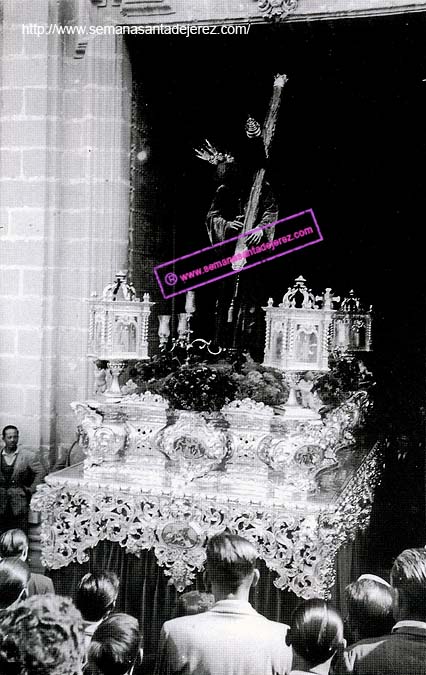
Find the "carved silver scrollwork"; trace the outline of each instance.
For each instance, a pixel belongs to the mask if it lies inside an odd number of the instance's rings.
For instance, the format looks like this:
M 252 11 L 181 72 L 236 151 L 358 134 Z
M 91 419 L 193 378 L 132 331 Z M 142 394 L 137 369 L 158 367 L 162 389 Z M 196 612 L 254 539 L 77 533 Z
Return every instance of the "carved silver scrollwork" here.
M 294 12 L 298 4 L 298 0 L 258 0 L 258 7 L 266 19 L 273 20 L 284 20 L 290 13 Z
M 87 562 L 89 550 L 104 540 L 115 541 L 128 552 L 138 555 L 143 550 L 153 550 L 158 563 L 180 592 L 194 581 L 196 571 L 202 569 L 205 559 L 205 540 L 225 530 L 238 533 L 252 541 L 269 569 L 278 573 L 274 583 L 278 588 L 291 590 L 302 598 L 327 597 L 334 580 L 334 558 L 341 545 L 353 539 L 359 531 L 367 527 L 371 511 L 374 487 L 379 480 L 381 464 L 380 448 L 375 445 L 346 487 L 338 500 L 313 513 L 303 507 L 292 513 L 288 508 L 251 502 L 243 505 L 223 494 L 212 495 L 198 494 L 182 497 L 165 493 L 153 494 L 111 483 L 103 485 L 74 477 L 47 476 L 45 484 L 39 486 L 32 500 L 32 508 L 42 513 L 41 543 L 43 564 L 53 569 L 64 567 L 73 562 Z
M 324 597 L 333 583 L 333 559 L 339 547 L 367 525 L 373 499 L 373 489 L 380 476 L 380 460 L 377 448 L 373 449 L 354 475 L 358 461 L 345 467 L 339 455 L 354 441 L 352 433 L 368 410 L 369 402 L 367 391 L 358 391 L 321 420 L 290 419 L 274 416 L 271 407 L 248 399 L 233 402 L 223 407 L 221 415 L 206 420 L 202 413 L 178 411 L 176 421 L 167 420 L 167 401 L 157 394 L 128 395 L 118 403 L 107 401 L 74 402 L 71 406 L 77 417 L 87 457 L 84 468 L 73 467 L 57 474 L 50 474 L 33 497 L 32 508 L 43 513 L 42 543 L 44 564 L 54 569 L 88 560 L 88 550 L 103 540 L 116 541 L 129 552 L 137 555 L 144 549 L 153 549 L 159 565 L 180 592 L 191 583 L 205 562 L 205 539 L 227 528 L 252 540 L 269 569 L 277 572 L 276 587 L 291 589 L 301 597 Z
M 248 398 L 233 401 L 222 408 L 222 413 L 229 425 L 229 433 L 232 439 L 233 454 L 226 466 L 226 471 L 231 481 L 236 482 L 242 480 L 247 483 L 251 482 L 258 485 L 263 480 L 267 478 L 267 468 L 258 455 L 258 447 L 265 435 L 269 434 L 271 421 L 273 417 L 273 409 L 263 403 L 254 401 Z
M 231 442 L 229 434 L 212 422 L 208 422 L 198 413 L 190 411 L 180 411 L 177 422 L 162 429 L 156 436 L 154 441 L 156 446 L 173 464 L 175 468 L 186 482 L 190 482 L 195 478 L 201 477 L 220 466 L 232 453 Z

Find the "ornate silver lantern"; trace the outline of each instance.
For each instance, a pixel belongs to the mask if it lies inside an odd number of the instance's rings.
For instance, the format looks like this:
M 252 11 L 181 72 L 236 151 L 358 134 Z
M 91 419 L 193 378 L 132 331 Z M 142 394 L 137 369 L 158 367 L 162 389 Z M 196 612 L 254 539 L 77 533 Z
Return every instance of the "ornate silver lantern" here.
M 287 291 L 278 307 L 274 307 L 272 299 L 268 300 L 268 306 L 263 308 L 266 313 L 266 333 L 264 359 L 264 365 L 275 367 L 284 371 L 319 371 L 324 372 L 328 370 L 329 343 L 329 333 L 334 311 L 331 304 L 339 299 L 332 296 L 331 289 L 327 288 L 323 296 L 315 298 L 311 290 L 307 288 L 305 279 L 300 275 L 295 281 L 294 286 Z M 321 305 L 317 305 L 317 300 L 321 300 Z
M 144 293 L 142 302 L 137 296 L 134 287 L 127 279 L 127 273 L 123 270 L 116 274 L 115 281 L 107 285 L 104 289 L 100 299 L 95 292 L 89 301 L 90 307 L 89 336 L 89 357 L 100 362 L 106 362 L 111 373 L 112 378 L 108 390 L 105 379 L 104 391 L 99 390 L 99 376 L 98 379 L 98 392 L 110 397 L 121 397 L 121 393 L 118 378 L 127 363 L 133 360 L 141 360 L 149 358 L 148 349 L 148 325 L 152 304 L 148 293 Z
M 328 371 L 328 362 L 330 347 L 330 332 L 334 313 L 333 304 L 341 299 L 334 296 L 328 287 L 321 296 L 314 296 L 311 290 L 307 288 L 305 279 L 301 275 L 296 279 L 293 287 L 289 287 L 278 307 L 274 307 L 272 298 L 269 299 L 267 307 L 263 308 L 266 314 L 266 330 L 264 360 L 263 364 L 282 370 L 290 389 L 288 401 L 284 406 L 276 406 L 277 413 L 283 411 L 287 418 L 304 419 L 319 419 L 318 409 L 319 405 L 312 392 L 315 379 L 322 373 Z M 296 391 L 302 399 L 302 405 L 298 404 Z
M 348 297 L 344 298 L 338 310 L 334 313 L 332 327 L 332 342 L 333 348 L 351 352 L 364 351 L 371 351 L 371 345 L 372 305 L 367 310 L 355 295 L 353 290 L 351 290 Z

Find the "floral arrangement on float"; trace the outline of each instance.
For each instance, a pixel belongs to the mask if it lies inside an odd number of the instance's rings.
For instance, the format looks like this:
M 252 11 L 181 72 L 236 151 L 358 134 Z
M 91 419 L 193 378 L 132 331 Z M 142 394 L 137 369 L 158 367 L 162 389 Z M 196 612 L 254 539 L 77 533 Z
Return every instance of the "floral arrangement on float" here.
M 361 426 L 371 408 L 368 389 L 373 383 L 371 374 L 362 362 L 346 353 L 335 351 L 330 354 L 330 372 L 300 375 L 308 389 L 303 390 L 296 406 L 290 405 L 291 415 L 286 417 L 285 413 L 290 403 L 289 398 L 295 379 L 279 369 L 254 362 L 250 356 L 227 351 L 189 350 L 185 344 L 177 344 L 173 350 L 165 350 L 146 360 L 134 362 L 123 378 L 121 389 L 124 395 L 119 402 L 103 402 L 98 409 L 109 429 L 114 422 L 115 444 L 103 433 L 90 427 L 87 434 L 93 438 L 87 449 L 88 459 L 86 466 L 95 468 L 99 475 L 114 470 L 110 462 L 121 462 L 120 471 L 132 471 L 132 475 L 163 466 L 176 483 L 184 487 L 196 480 L 221 480 L 222 487 L 228 481 L 229 494 L 240 489 L 258 494 L 261 484 L 266 490 L 271 481 L 296 500 L 315 491 L 316 476 L 339 464 L 337 453 L 340 448 L 355 445 L 354 429 Z
M 142 394 L 147 391 L 164 396 L 172 410 L 189 410 L 206 413 L 219 412 L 226 405 L 233 401 L 240 401 L 246 399 L 272 407 L 281 406 L 287 402 L 290 389 L 285 373 L 275 368 L 257 363 L 246 354 L 235 357 L 233 353 L 222 350 L 219 358 L 202 360 L 196 356 L 184 359 L 166 351 L 158 353 L 148 361 L 137 362 L 129 373 L 131 386 L 128 393 Z M 336 349 L 330 352 L 329 365 L 329 372 L 323 374 L 315 373 L 312 392 L 316 397 L 318 410 L 322 416 L 341 405 L 359 390 L 370 390 L 374 385 L 373 375 L 359 358 L 353 356 L 342 350 Z M 303 398 L 298 395 L 298 401 L 302 406 Z M 126 393 L 128 383 L 121 388 Z M 307 375 L 301 375 L 301 379 Z
M 360 390 L 369 390 L 375 385 L 372 373 L 361 359 L 349 354 L 343 350 L 339 349 L 335 349 L 330 352 L 329 357 L 329 372 L 322 375 L 318 379 L 313 386 L 313 392 L 316 392 L 323 404 L 323 412 L 337 407 L 345 402 L 351 395 Z
M 289 393 L 289 388 L 285 379 L 281 371 L 271 367 L 261 365 L 248 358 L 240 369 L 233 372 L 233 379 L 237 388 L 237 399 L 243 399 L 248 398 L 254 401 L 262 403 L 266 405 L 273 406 L 283 404 L 287 401 Z
M 163 352 L 155 356 L 148 362 L 137 362 L 130 373 L 131 380 L 138 394 L 148 391 L 162 395 L 169 403 L 170 408 L 174 410 L 189 410 L 206 413 L 218 412 L 230 402 L 249 398 L 254 401 L 272 406 L 285 403 L 288 397 L 289 389 L 282 372 L 274 368 L 264 366 L 255 362 L 248 356 L 237 357 L 223 349 L 219 358 L 200 361 L 197 356 L 182 360 L 168 352 Z

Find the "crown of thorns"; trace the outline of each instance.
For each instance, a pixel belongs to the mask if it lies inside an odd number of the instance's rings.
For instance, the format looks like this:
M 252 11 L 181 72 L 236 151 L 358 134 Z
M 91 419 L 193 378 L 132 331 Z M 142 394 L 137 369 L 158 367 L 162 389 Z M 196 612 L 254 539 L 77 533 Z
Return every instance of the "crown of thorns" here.
M 198 158 L 202 160 L 206 161 L 214 165 L 218 165 L 220 163 L 232 163 L 236 160 L 231 154 L 218 151 L 208 140 L 205 140 L 205 146 L 198 149 L 195 149 L 195 153 Z

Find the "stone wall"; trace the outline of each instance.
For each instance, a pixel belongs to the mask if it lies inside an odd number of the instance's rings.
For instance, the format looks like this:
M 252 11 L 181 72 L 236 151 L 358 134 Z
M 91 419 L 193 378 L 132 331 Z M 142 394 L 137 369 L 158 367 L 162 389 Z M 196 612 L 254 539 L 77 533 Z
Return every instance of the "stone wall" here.
M 69 447 L 75 436 L 75 423 L 69 405 L 70 400 L 87 397 L 91 392 L 92 368 L 87 359 L 87 299 L 92 291 L 100 291 L 127 262 L 131 70 L 122 37 L 116 36 L 95 36 L 88 46 L 84 59 L 75 59 L 75 39 L 56 35 L 23 35 L 22 24 L 61 25 L 60 4 L 46 0 L 4 0 L 1 4 L 2 16 L 0 142 L 0 425 L 11 423 L 20 427 L 22 445 L 41 449 L 47 463 L 52 464 L 57 454 Z

